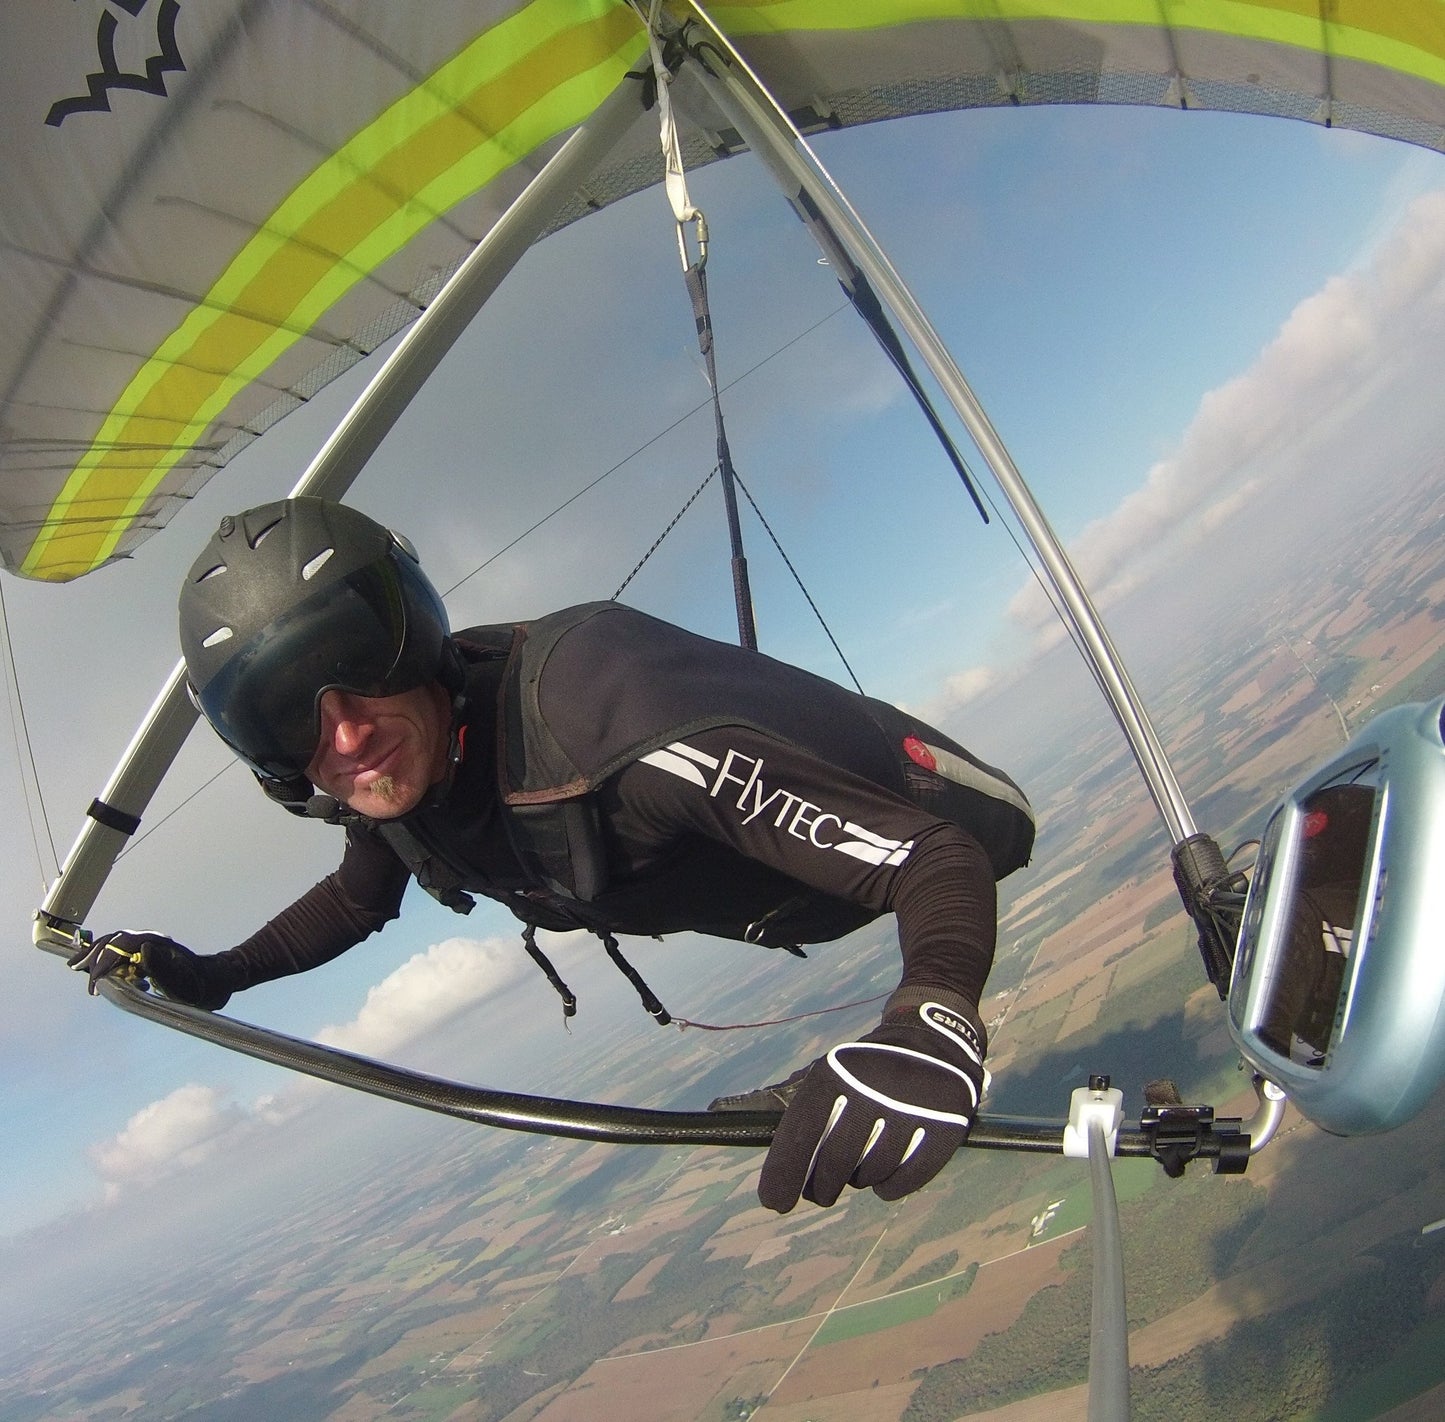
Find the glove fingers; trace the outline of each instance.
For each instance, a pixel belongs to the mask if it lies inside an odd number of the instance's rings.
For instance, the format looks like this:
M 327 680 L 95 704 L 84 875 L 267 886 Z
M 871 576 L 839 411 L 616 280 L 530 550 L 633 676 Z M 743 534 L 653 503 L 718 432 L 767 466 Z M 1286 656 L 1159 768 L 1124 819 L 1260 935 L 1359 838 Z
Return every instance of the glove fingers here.
M 982 1092 L 984 1036 L 973 1012 L 928 1002 L 919 1007 L 916 1019 L 889 1020 L 859 1041 L 841 1044 L 812 1065 L 778 1126 L 759 1181 L 759 1197 L 764 1206 L 787 1213 L 801 1197 L 826 1207 L 836 1202 L 845 1187 L 873 1188 L 882 1200 L 895 1200 L 914 1192 L 936 1176 L 966 1138 Z
M 930 1128 L 925 1139 L 908 1159 L 889 1175 L 887 1179 L 874 1185 L 875 1194 L 882 1200 L 891 1201 L 899 1199 L 921 1188 L 940 1173 L 966 1138 L 967 1132 L 955 1127 Z
M 811 1185 L 817 1159 L 829 1147 L 829 1139 L 838 1122 L 835 1117 L 840 1095 L 836 1080 L 826 1068 L 820 1071 L 815 1063 L 785 1110 L 764 1163 L 759 1179 L 758 1192 L 760 1203 L 781 1213 L 790 1211 Z M 846 1173 L 826 1204 L 835 1201 L 847 1177 Z M 811 1192 L 805 1198 L 817 1199 Z
M 881 1138 L 869 1149 L 878 1117 L 857 1101 L 849 1101 L 846 1105 L 834 1128 L 819 1146 L 810 1176 L 803 1189 L 803 1197 L 819 1205 L 828 1206 L 836 1202 L 845 1186 L 852 1182 L 866 1151 L 871 1160 L 884 1143 Z
M 834 1133 L 844 1125 L 846 1100 L 838 1088 L 838 1081 L 825 1062 L 814 1062 L 779 1122 L 757 1183 L 757 1198 L 768 1208 L 785 1215 L 803 1198 L 829 1206 L 841 1195 L 864 1144 L 860 1140 L 842 1171 L 826 1163 L 832 1152 L 847 1148 Z
M 873 1188 L 890 1179 L 898 1170 L 916 1137 L 921 1137 L 917 1146 L 921 1150 L 933 1133 L 932 1129 L 915 1120 L 902 1119 L 882 1120 L 876 1115 L 870 1123 L 870 1137 L 876 1129 L 877 1135 L 871 1147 L 864 1141 L 865 1153 L 861 1153 L 848 1183 L 859 1189 Z
M 79 950 L 67 960 L 67 967 L 88 974 L 87 992 L 95 996 L 101 980 L 112 975 L 123 981 L 136 982 L 141 978 L 139 954 L 127 951 L 126 934 L 111 933 L 93 941 Z
M 811 1174 L 802 1191 L 802 1197 L 823 1206 L 834 1204 L 847 1184 L 859 1189 L 873 1188 L 892 1180 L 902 1168 L 906 1178 L 917 1177 L 919 1185 L 932 1177 L 951 1154 L 954 1146 L 950 1143 L 939 1156 L 936 1129 L 924 1129 L 917 1121 L 886 1116 L 866 1102 L 849 1101 L 837 1124 L 818 1150 Z M 925 1173 L 920 1173 L 918 1162 L 921 1155 L 928 1163 Z M 915 1151 L 909 1152 L 916 1136 L 922 1136 Z

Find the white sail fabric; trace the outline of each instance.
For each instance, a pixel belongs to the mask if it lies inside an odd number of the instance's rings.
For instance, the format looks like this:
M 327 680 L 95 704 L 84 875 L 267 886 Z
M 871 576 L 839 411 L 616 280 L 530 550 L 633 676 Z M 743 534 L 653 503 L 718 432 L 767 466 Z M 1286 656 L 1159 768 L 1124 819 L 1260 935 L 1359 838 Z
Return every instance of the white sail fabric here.
M 71 4 L 0 6 L 0 565 L 32 578 L 69 580 L 131 553 L 199 485 L 269 426 L 413 319 L 567 135 L 623 83 L 649 66 L 641 15 L 622 0 L 430 0 L 422 6 L 368 0 L 74 0 Z M 1249 110 L 1361 129 L 1445 149 L 1445 0 L 956 0 L 734 0 L 709 12 L 805 130 L 969 106 L 1093 102 Z M 569 221 L 661 177 L 655 118 L 647 117 L 559 221 Z M 679 105 L 687 166 L 738 150 L 738 138 L 697 102 Z M 685 4 L 663 5 L 674 22 L 687 19 Z

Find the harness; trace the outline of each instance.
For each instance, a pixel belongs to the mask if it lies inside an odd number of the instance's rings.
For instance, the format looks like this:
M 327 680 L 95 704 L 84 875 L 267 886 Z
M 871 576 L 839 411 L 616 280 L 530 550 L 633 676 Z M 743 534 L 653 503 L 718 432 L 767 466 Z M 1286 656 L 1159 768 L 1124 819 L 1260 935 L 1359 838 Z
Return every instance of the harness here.
M 564 1019 L 575 1015 L 577 999 L 536 942 L 538 927 L 561 932 L 582 928 L 599 937 L 609 957 L 635 987 L 646 1011 L 664 1026 L 673 1019 L 621 951 L 604 918 L 587 906 L 607 886 L 606 862 L 600 820 L 594 798 L 569 784 L 566 798 L 547 798 L 511 805 L 500 780 L 471 787 L 456 780 L 466 761 L 458 754 L 449 777 L 419 809 L 445 801 L 475 808 L 471 833 L 464 821 L 447 836 L 419 834 L 425 821 L 415 813 L 390 821 L 367 821 L 368 828 L 384 840 L 426 892 L 453 911 L 469 915 L 479 890 L 504 903 L 523 924 L 522 944 L 562 1000 Z M 497 739 L 514 747 L 514 767 L 525 766 L 529 749 L 547 736 L 536 695 L 518 696 L 517 687 L 534 685 L 549 647 L 582 618 L 560 615 L 536 639 L 528 639 L 525 628 L 503 625 L 472 628 L 453 639 L 465 668 L 452 733 L 460 741 L 468 709 L 491 697 L 496 703 L 497 724 L 512 733 Z M 497 814 L 527 883 L 502 887 L 461 852 L 492 814 Z M 530 640 L 530 657 L 513 659 Z M 504 663 L 500 688 L 497 663 Z

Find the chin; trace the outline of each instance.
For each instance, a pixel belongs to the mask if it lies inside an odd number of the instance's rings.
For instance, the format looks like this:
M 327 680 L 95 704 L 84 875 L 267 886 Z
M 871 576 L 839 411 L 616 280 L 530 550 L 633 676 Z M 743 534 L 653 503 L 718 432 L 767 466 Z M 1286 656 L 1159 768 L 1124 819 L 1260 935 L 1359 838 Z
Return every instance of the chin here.
M 387 820 L 397 818 L 408 813 L 419 804 L 422 796 L 419 793 L 392 797 L 364 796 L 350 802 L 351 808 L 374 820 Z
M 383 776 L 359 790 L 353 787 L 351 795 L 345 801 L 350 809 L 371 819 L 378 820 L 393 819 L 405 814 L 418 805 L 425 791 L 407 783 L 397 783 L 391 776 Z

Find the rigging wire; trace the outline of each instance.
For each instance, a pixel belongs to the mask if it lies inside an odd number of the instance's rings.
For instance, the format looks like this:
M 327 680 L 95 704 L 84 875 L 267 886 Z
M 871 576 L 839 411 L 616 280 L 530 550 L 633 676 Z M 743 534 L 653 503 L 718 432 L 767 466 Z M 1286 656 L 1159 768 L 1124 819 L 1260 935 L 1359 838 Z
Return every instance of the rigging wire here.
M 734 469 L 733 474 L 734 481 L 744 494 L 763 528 L 769 537 L 859 693 L 865 694 L 858 679 L 829 626 L 796 569 L 745 483 Z M 679 522 L 711 481 L 721 471 L 721 466 L 716 464 L 613 594 L 611 600 L 616 601 Z
M 865 694 L 861 684 L 822 614 L 752 495 L 741 478 L 735 472 L 734 477 L 773 544 L 806 600 L 860 695 Z
M 712 401 L 710 396 L 687 411 L 609 468 L 592 479 L 528 528 L 514 537 L 485 560 L 443 591 L 443 598 L 449 597 L 466 583 L 595 487 L 701 411 L 711 408 Z M 850 307 L 846 302 L 837 306 L 721 387 L 723 391 L 730 390 Z
M 0 626 L 4 639 L 12 726 L 20 772 L 19 776 L 42 888 L 51 876 L 42 851 L 41 840 L 36 828 L 37 813 L 50 850 L 51 862 L 56 866 L 55 873 L 59 874 L 59 859 L 46 809 L 20 686 L 3 585 L 0 581 Z M 31 794 L 32 781 L 34 786 L 34 800 Z M 24 772 L 28 764 L 29 776 Z
M 241 762 L 233 761 L 222 767 L 193 790 L 183 799 L 157 820 L 150 824 L 146 830 L 129 839 L 116 856 L 117 862 L 128 854 L 147 839 L 169 820 L 197 798 L 221 777 Z
M 980 486 L 976 492 L 992 510 L 1038 586 L 1050 604 L 1057 618 L 1106 701 L 1110 700 L 1102 675 L 1090 656 L 1055 586 L 1041 571 L 1031 546 L 1026 546 L 1017 533 L 1010 518 L 1006 516 L 986 487 Z
M 720 470 L 721 465 L 715 465 L 702 482 L 692 494 L 643 556 L 635 565 L 609 600 L 617 601 L 629 584 L 685 515 L 692 505 Z

